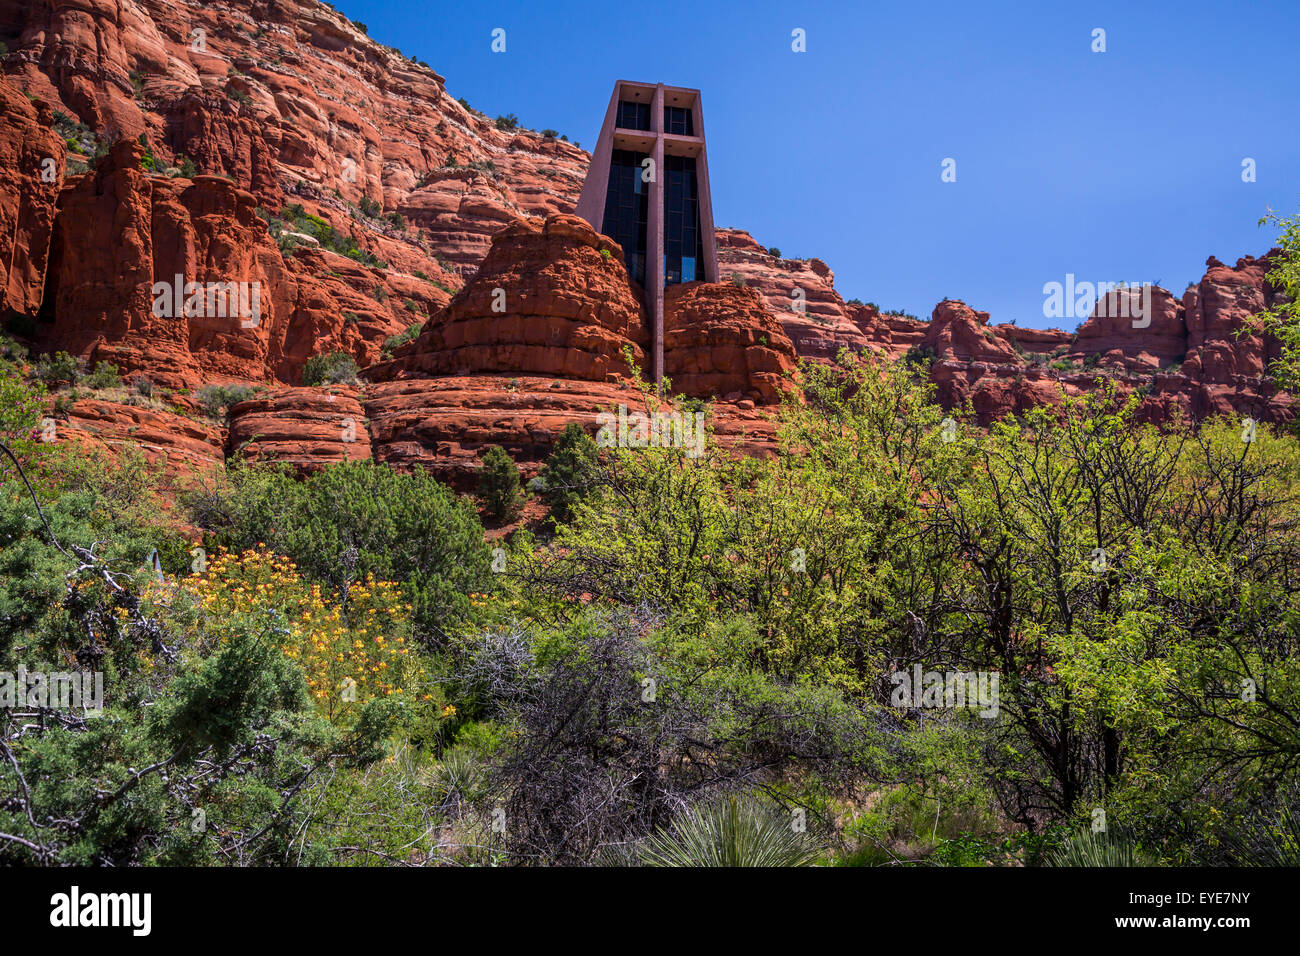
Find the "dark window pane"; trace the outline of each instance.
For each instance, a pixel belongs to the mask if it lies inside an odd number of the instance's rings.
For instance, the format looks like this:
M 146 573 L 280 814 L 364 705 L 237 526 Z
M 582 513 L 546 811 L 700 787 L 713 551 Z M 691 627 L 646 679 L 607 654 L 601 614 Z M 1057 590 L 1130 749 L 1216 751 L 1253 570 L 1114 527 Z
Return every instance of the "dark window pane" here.
M 665 282 L 670 283 L 692 281 L 696 276 L 696 268 L 703 255 L 698 219 L 698 187 L 695 158 L 667 155 L 664 162 L 667 187 L 665 191 Z
M 650 127 L 650 104 L 638 103 L 631 101 L 619 101 L 616 124 L 619 128 L 648 131 Z
M 641 181 L 641 164 L 647 154 L 626 150 L 614 150 L 611 156 L 610 175 L 606 201 L 606 214 L 602 230 L 623 247 L 628 271 L 632 278 L 641 283 L 645 282 L 645 256 L 648 215 L 648 193 Z
M 691 109 L 682 107 L 665 107 L 664 116 L 664 129 L 666 133 L 681 135 L 694 135 L 693 122 L 693 114 Z

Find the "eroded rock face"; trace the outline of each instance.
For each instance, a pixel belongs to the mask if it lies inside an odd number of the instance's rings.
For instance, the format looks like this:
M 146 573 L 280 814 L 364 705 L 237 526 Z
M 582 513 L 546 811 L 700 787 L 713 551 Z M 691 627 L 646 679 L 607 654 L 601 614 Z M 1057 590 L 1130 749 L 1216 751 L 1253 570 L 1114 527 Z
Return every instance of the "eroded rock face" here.
M 720 277 L 723 282 L 742 282 L 760 293 L 774 317 L 779 321 L 799 356 L 825 360 L 833 359 L 842 347 L 859 350 L 868 346 L 869 340 L 850 317 L 849 309 L 834 288 L 834 274 L 821 259 L 796 260 L 774 257 L 744 230 L 716 230 Z
M 433 70 L 376 41 L 341 13 L 313 0 L 243 0 L 221 5 L 179 5 L 167 0 L 0 0 L 0 22 L 12 53 L 5 67 L 16 83 L 111 139 L 145 136 L 160 160 L 172 164 L 181 153 L 197 163 L 202 174 L 229 174 L 265 204 L 278 203 L 278 190 L 290 183 L 355 206 L 365 197 L 380 203 L 383 213 L 398 211 L 424 231 L 429 253 L 470 272 L 486 254 L 493 232 L 515 217 L 573 211 L 584 177 L 589 155 L 572 144 L 524 130 L 503 129 L 445 94 L 443 78 Z
M 59 442 L 70 441 L 82 446 L 118 455 L 125 451 L 139 450 L 149 462 L 162 467 L 165 477 L 178 488 L 220 466 L 224 459 L 224 430 L 214 423 L 202 422 L 173 412 L 96 399 L 83 399 L 73 403 L 66 416 L 55 419 L 54 439 Z
M 795 352 L 781 325 L 771 317 L 758 293 L 752 289 L 726 284 L 696 282 L 665 289 L 665 330 L 664 343 L 665 373 L 672 381 L 674 391 L 701 398 L 720 397 L 735 401 L 748 400 L 762 404 L 777 404 L 788 387 L 797 363 Z
M 617 415 L 620 404 L 630 412 L 646 410 L 641 394 L 627 382 L 617 384 L 532 376 L 511 377 L 480 375 L 401 379 L 368 386 L 364 400 L 375 458 L 401 469 L 424 468 L 460 491 L 470 492 L 476 489 L 481 456 L 489 444 L 500 444 L 518 464 L 525 479 L 534 477 L 566 425 L 574 421 L 595 438 L 602 424 L 601 413 Z M 721 447 L 739 454 L 771 454 L 775 448 L 775 427 L 772 411 L 753 407 L 753 403 L 714 403 L 712 428 Z
M 289 388 L 236 404 L 229 411 L 228 453 L 253 461 L 285 462 L 302 472 L 310 472 L 336 462 L 371 458 L 371 444 L 364 412 L 355 388 L 333 386 L 326 388 Z
M 65 350 L 93 362 L 109 361 L 128 373 L 141 373 L 163 386 L 194 389 L 209 381 L 295 381 L 312 354 L 343 350 L 365 365 L 378 359 L 383 340 L 440 308 L 450 295 L 429 282 L 370 268 L 325 249 L 304 248 L 285 258 L 270 237 L 253 195 L 223 177 L 168 178 L 141 169 L 142 146 L 123 140 L 89 174 L 76 178 L 61 196 L 50 261 L 50 295 L 44 305 L 41 344 L 51 350 Z M 196 299 L 188 282 L 205 287 Z
M 603 382 L 615 381 L 629 372 L 621 350 L 630 348 L 637 363 L 644 366 L 647 331 L 640 290 L 628 280 L 619 246 L 574 215 L 556 214 L 539 223 L 519 219 L 497 233 L 490 252 L 472 282 L 455 296 L 447 308 L 428 322 L 416 340 L 395 359 L 369 370 L 366 376 L 375 381 L 418 375 L 457 375 L 481 373 L 536 374 Z
M 184 156 L 196 164 L 198 169 L 217 175 L 228 175 L 254 195 L 261 204 L 273 210 L 279 210 L 284 198 L 278 175 L 278 128 L 264 126 L 250 117 L 241 115 L 236 102 L 223 95 L 198 88 L 189 88 L 179 97 L 162 105 L 165 127 L 166 143 L 177 157 Z
M 985 426 L 1008 415 L 1023 413 L 1034 407 L 1058 405 L 1064 397 L 1078 395 L 1081 390 L 1076 384 L 1062 381 L 1046 369 L 1027 369 L 1009 365 L 996 366 L 951 360 L 936 362 L 931 368 L 931 380 L 935 383 L 938 400 L 947 408 L 961 408 L 969 401 L 979 424 Z
M 1199 284 L 1184 293 L 1183 303 L 1187 332 L 1187 357 L 1183 371 L 1203 382 L 1239 386 L 1262 375 L 1278 354 L 1278 343 L 1257 334 L 1239 334 L 1252 315 L 1277 304 L 1282 298 L 1280 291 L 1269 286 L 1265 278 L 1274 250 L 1259 259 L 1249 256 L 1239 259 L 1235 267 L 1228 267 L 1211 255 L 1207 261 L 1207 272 Z
M 45 303 L 44 313 L 53 323 L 45 333 L 46 345 L 97 361 L 111 361 L 127 372 L 143 372 L 168 387 L 191 387 L 213 375 L 254 380 L 266 379 L 288 326 L 296 286 L 254 208 L 255 198 L 226 179 L 200 176 L 193 181 L 149 176 L 140 166 L 142 148 L 130 141 L 119 142 L 93 173 L 81 177 L 61 197 L 51 262 L 53 300 Z M 177 295 L 155 296 L 154 282 L 172 283 L 180 274 L 182 298 L 186 282 L 222 284 L 222 301 L 214 295 L 201 311 L 227 315 L 176 316 Z
M 1007 323 L 992 326 L 995 333 L 1013 345 L 1018 351 L 1043 355 L 1050 354 L 1059 349 L 1064 350 L 1072 343 L 1074 336 L 1060 329 L 1038 329 L 1021 327 Z
M 1021 361 L 1019 354 L 1011 344 L 989 327 L 989 313 L 977 311 L 958 300 L 945 300 L 936 306 L 930 322 L 920 343 L 921 347 L 937 358 L 948 360 L 954 359 L 977 363 L 1019 365 Z
M 1071 349 L 1071 358 L 1084 361 L 1095 355 L 1099 365 L 1149 373 L 1182 362 L 1187 352 L 1187 330 L 1183 319 L 1184 306 L 1165 289 L 1152 286 L 1144 289 L 1128 288 L 1113 291 L 1098 300 L 1091 315 L 1080 328 Z
M 0 314 L 7 308 L 24 315 L 35 315 L 41 304 L 59 186 L 63 173 L 65 145 L 51 128 L 53 119 L 50 107 L 43 102 L 33 102 L 0 76 L 0 185 Z

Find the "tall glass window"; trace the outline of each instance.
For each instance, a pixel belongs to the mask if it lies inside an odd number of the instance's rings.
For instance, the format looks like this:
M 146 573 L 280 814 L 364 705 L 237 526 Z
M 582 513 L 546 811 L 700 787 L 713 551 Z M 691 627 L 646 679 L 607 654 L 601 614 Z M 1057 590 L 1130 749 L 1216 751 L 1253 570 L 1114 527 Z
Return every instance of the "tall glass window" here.
M 650 104 L 619 100 L 616 127 L 625 129 L 646 131 L 650 130 L 650 117 L 651 113 Z
M 694 136 L 692 109 L 680 107 L 664 107 L 664 131 L 671 134 Z
M 697 263 L 703 260 L 703 247 L 698 215 L 699 207 L 696 161 L 693 157 L 669 156 L 664 157 L 665 213 L 665 285 L 693 281 L 696 277 Z
M 648 220 L 648 185 L 642 181 L 642 162 L 649 154 L 626 150 L 613 150 L 602 231 L 621 245 L 624 251 L 626 266 L 631 277 L 644 286 L 646 275 L 647 226 Z

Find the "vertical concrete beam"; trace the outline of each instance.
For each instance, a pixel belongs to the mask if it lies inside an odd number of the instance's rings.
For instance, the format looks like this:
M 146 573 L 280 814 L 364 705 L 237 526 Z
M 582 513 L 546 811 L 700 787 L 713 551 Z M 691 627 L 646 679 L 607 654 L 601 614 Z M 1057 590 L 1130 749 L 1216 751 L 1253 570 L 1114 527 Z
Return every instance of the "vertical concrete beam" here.
M 654 134 L 653 158 L 655 174 L 654 182 L 649 183 L 646 288 L 651 313 L 652 331 L 652 376 L 657 385 L 662 383 L 664 368 L 664 265 L 665 243 L 664 144 L 663 134 L 664 86 L 661 82 L 656 88 L 651 107 L 651 129 Z
M 701 272 L 706 282 L 719 283 L 717 247 L 711 198 L 710 181 L 707 158 L 707 143 L 702 112 L 702 95 L 697 92 L 693 108 L 694 112 L 695 135 L 699 137 L 702 143 L 697 165 L 698 209 L 699 227 L 702 231 L 704 261 L 701 265 Z
M 603 232 L 603 219 L 609 178 L 616 113 L 621 92 L 621 82 L 616 82 L 592 158 L 588 175 L 584 183 L 576 209 L 576 214 L 587 221 L 597 233 Z

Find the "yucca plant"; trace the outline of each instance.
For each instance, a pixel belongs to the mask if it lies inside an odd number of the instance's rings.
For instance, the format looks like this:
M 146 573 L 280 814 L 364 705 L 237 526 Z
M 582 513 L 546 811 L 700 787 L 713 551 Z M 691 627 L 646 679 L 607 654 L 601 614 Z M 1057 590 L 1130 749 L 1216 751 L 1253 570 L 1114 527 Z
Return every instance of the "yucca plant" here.
M 1237 823 L 1224 838 L 1218 850 L 1207 862 L 1217 865 L 1280 867 L 1300 867 L 1300 787 L 1292 785 Z
M 641 848 L 640 860 L 643 865 L 662 867 L 790 867 L 811 865 L 816 855 L 816 848 L 804 833 L 796 832 L 789 817 L 768 809 L 751 800 L 733 797 L 701 806 L 675 820 L 670 827 L 651 836 Z
M 436 798 L 445 806 L 473 800 L 481 790 L 485 777 L 481 762 L 473 751 L 464 747 L 452 747 L 445 752 L 434 773 L 433 788 Z
M 1067 839 L 1063 845 L 1048 853 L 1044 862 L 1046 866 L 1061 867 L 1143 867 L 1156 865 L 1156 859 L 1131 842 L 1119 836 L 1086 830 Z

